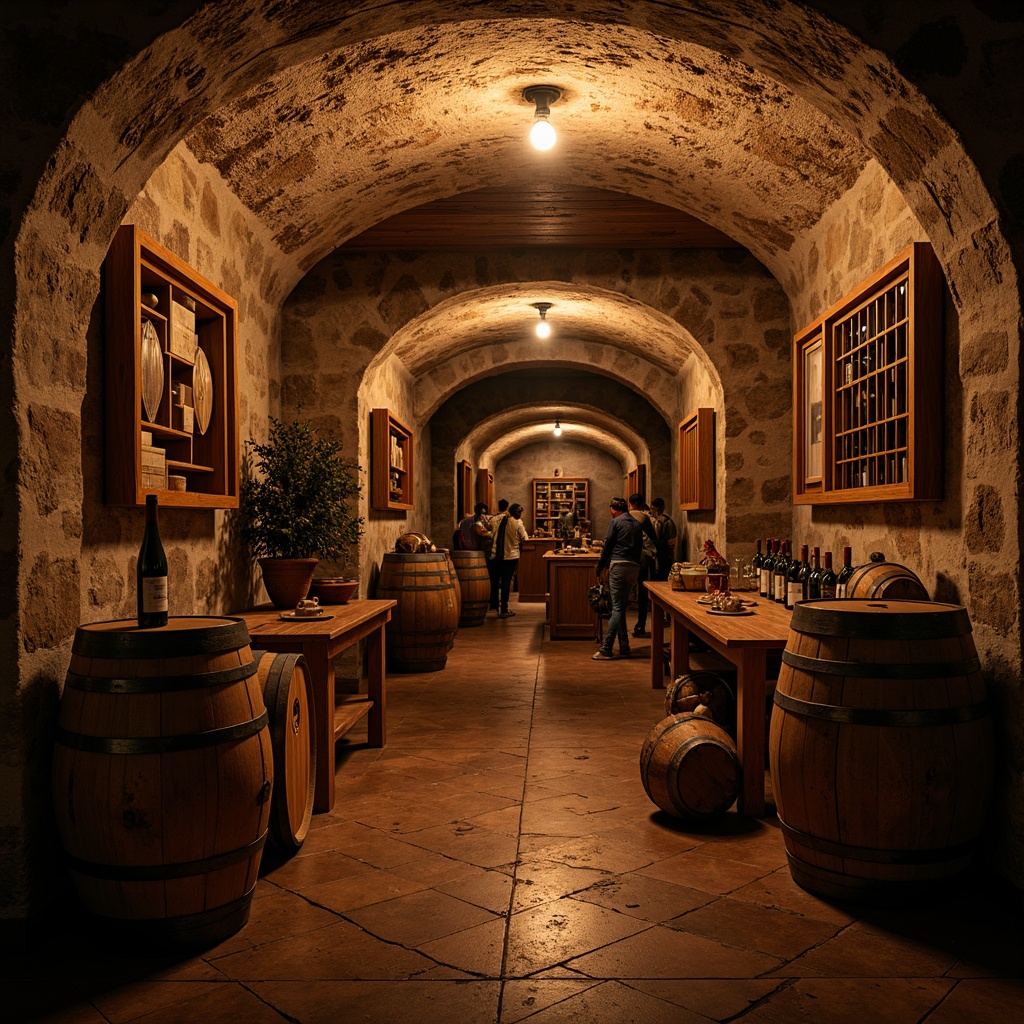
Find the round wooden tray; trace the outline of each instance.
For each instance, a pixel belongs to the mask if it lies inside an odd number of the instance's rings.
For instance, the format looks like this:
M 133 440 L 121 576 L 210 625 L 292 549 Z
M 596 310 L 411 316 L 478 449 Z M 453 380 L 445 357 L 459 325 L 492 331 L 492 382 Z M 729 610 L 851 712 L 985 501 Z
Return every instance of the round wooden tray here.
M 195 424 L 200 434 L 205 434 L 209 426 L 212 415 L 213 405 L 212 377 L 208 361 L 202 349 L 197 347 L 193 375 L 193 397 L 195 413 Z

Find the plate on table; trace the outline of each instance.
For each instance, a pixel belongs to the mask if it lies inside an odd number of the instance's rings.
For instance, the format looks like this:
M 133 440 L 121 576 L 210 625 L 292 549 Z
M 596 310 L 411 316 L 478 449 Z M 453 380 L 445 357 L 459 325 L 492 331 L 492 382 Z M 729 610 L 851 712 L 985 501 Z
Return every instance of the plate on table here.
M 754 614 L 753 610 L 749 609 L 743 609 L 736 611 L 729 611 L 718 609 L 707 609 L 707 614 L 726 616 L 741 616 Z
M 314 615 L 298 615 L 294 612 L 280 613 L 279 618 L 284 621 L 300 622 L 305 621 L 320 621 L 333 618 L 332 614 L 321 613 Z

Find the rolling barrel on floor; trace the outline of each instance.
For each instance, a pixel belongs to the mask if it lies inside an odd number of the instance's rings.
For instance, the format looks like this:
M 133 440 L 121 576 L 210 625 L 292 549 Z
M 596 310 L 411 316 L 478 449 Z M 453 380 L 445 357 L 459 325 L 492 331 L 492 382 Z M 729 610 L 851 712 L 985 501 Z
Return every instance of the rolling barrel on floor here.
M 274 846 L 292 853 L 300 848 L 309 830 L 313 811 L 316 767 L 315 706 L 312 683 L 305 657 L 295 653 L 275 653 L 255 649 L 252 654 L 269 719 L 275 781 L 269 825 L 269 836 Z
M 725 730 L 703 715 L 686 713 L 668 716 L 652 729 L 644 741 L 640 757 L 641 780 L 650 800 L 667 813 L 685 819 L 703 819 L 723 813 L 735 802 L 740 789 L 741 769 L 735 745 Z
M 268 720 L 243 620 L 211 617 L 172 617 L 165 628 L 142 630 L 131 620 L 95 623 L 78 627 L 60 706 L 53 764 L 52 789 L 56 823 L 82 907 L 107 927 L 164 946 L 208 946 L 236 932 L 247 922 L 270 817 L 273 761 Z
M 459 622 L 459 627 L 470 627 L 483 625 L 489 607 L 490 583 L 485 553 L 481 550 L 464 550 L 456 549 L 450 553 L 461 588 L 462 606 Z
M 450 562 L 445 551 L 425 553 L 388 552 L 384 554 L 376 589 L 377 598 L 396 600 L 397 604 L 385 632 L 385 644 L 388 670 L 400 672 L 425 672 L 443 669 L 457 628 L 459 615 L 456 591 L 456 580 L 449 568 Z
M 806 602 L 796 605 L 774 699 L 769 746 L 769 759 L 775 797 L 792 876 L 803 888 L 828 897 L 888 903 L 923 895 L 968 867 L 989 806 L 994 771 L 990 712 L 967 612 L 963 607 L 922 601 L 874 601 L 850 599 Z

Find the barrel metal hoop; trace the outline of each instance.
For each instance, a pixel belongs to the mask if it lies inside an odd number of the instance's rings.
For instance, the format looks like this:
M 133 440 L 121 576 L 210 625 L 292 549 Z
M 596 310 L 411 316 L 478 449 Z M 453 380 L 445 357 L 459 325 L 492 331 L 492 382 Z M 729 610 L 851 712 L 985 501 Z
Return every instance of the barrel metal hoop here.
M 852 708 L 810 702 L 795 698 L 776 689 L 773 701 L 783 710 L 809 719 L 847 724 L 877 727 L 917 727 L 962 724 L 981 719 L 990 713 L 989 702 L 985 700 L 966 706 L 944 708 L 903 710 Z
M 903 640 L 938 640 L 972 634 L 972 629 L 967 610 L 961 606 L 937 605 L 935 610 L 927 613 L 900 614 L 901 599 L 877 599 L 874 603 L 888 605 L 893 614 L 880 614 L 843 609 L 849 607 L 847 600 L 837 599 L 833 601 L 796 603 L 790 626 L 793 631 L 809 635 L 860 639 Z M 920 600 L 907 603 L 921 604 Z
M 79 628 L 76 632 L 72 648 L 73 654 L 93 658 L 170 658 L 203 654 L 224 653 L 248 646 L 250 638 L 244 619 L 233 617 L 221 617 L 221 621 L 214 625 L 190 629 L 177 629 L 172 627 L 144 630 L 123 629 L 118 631 L 102 631 Z
M 266 829 L 256 841 L 238 849 L 199 860 L 184 862 L 148 865 L 113 865 L 101 864 L 70 856 L 66 859 L 72 871 L 98 879 L 137 882 L 159 881 L 208 874 L 250 859 L 261 851 L 266 841 L 268 832 Z
M 975 848 L 975 843 L 952 845 L 938 849 L 921 849 L 915 850 L 895 849 L 887 850 L 854 846 L 807 834 L 785 823 L 780 815 L 778 819 L 784 834 L 801 845 L 818 852 L 848 860 L 853 860 L 884 864 L 930 864 L 946 862 L 970 855 Z
M 148 676 L 127 678 L 84 676 L 69 670 L 65 678 L 65 686 L 73 690 L 90 693 L 127 694 L 180 692 L 233 683 L 247 679 L 256 673 L 256 663 L 251 662 L 212 672 L 170 676 Z
M 857 678 L 898 679 L 937 679 L 967 676 L 979 672 L 981 668 L 980 660 L 977 656 L 960 661 L 946 662 L 871 663 L 865 662 L 842 662 L 810 658 L 784 650 L 782 654 L 783 663 L 795 669 L 818 675 L 827 675 Z
M 385 587 L 378 588 L 378 595 L 382 593 L 385 595 L 397 592 L 422 592 L 446 590 L 450 591 L 454 589 L 450 576 L 447 581 L 435 584 L 426 585 L 424 584 L 405 586 L 388 583 Z
M 106 737 L 85 735 L 73 732 L 60 727 L 56 730 L 56 741 L 69 748 L 91 753 L 118 755 L 161 754 L 188 751 L 246 739 L 261 732 L 268 724 L 268 712 L 264 710 L 259 716 L 248 721 L 225 727 L 201 732 L 162 736 L 122 737 Z

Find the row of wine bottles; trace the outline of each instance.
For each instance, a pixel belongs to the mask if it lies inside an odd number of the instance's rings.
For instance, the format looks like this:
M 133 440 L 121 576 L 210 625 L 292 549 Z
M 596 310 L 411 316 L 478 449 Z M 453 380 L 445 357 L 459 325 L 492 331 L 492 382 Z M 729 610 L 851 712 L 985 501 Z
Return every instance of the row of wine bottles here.
M 843 548 L 843 564 L 837 574 L 832 568 L 832 551 L 826 551 L 822 565 L 819 547 L 801 546 L 799 558 L 793 556 L 789 540 L 767 538 L 765 553 L 759 540 L 752 565 L 757 575 L 760 597 L 780 603 L 791 610 L 798 601 L 847 596 L 847 583 L 854 571 L 851 560 L 852 549 L 848 546 Z

